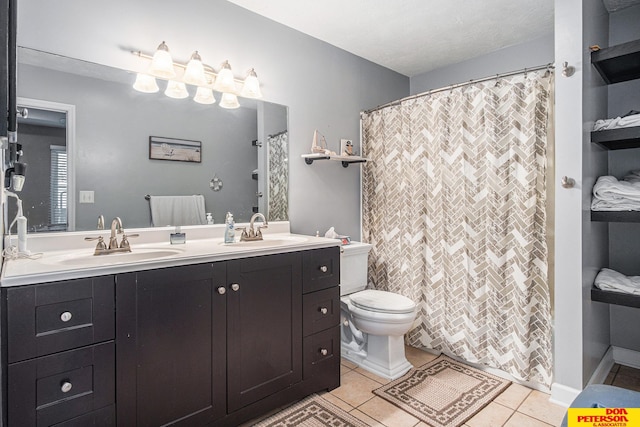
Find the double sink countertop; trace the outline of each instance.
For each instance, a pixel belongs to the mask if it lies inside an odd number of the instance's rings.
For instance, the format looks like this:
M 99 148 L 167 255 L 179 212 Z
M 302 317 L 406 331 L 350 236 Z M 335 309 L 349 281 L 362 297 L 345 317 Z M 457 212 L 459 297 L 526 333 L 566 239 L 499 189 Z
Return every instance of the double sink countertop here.
M 263 240 L 248 242 L 239 242 L 239 232 L 236 237 L 236 243 L 224 244 L 222 236 L 224 228 L 220 226 L 204 226 L 182 227 L 187 236 L 186 244 L 169 244 L 169 235 L 175 230 L 170 227 L 155 229 L 126 230 L 126 234 L 139 233 L 141 238 L 130 238 L 131 252 L 115 253 L 104 255 L 94 255 L 95 242 L 86 242 L 83 237 L 101 235 L 108 241 L 109 229 L 90 232 L 47 233 L 45 236 L 29 235 L 28 248 L 36 256 L 32 258 L 4 259 L 0 281 L 0 286 L 5 287 L 41 283 L 177 266 L 226 260 L 336 246 L 340 246 L 340 240 L 288 233 L 289 222 L 269 223 L 269 230 L 263 230 Z

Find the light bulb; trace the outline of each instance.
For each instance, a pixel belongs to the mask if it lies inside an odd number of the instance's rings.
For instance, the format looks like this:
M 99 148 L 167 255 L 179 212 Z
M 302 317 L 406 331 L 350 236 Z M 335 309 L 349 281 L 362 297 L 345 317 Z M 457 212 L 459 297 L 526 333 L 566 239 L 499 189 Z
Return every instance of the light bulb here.
M 213 94 L 212 89 L 205 87 L 198 87 L 196 94 L 193 99 L 196 102 L 202 104 L 212 104 L 216 102 L 216 100 Z
M 260 88 L 260 84 L 254 69 L 252 68 L 245 79 L 243 87 L 241 91 L 240 96 L 250 98 L 262 98 L 262 94 Z
M 222 96 L 220 103 L 220 107 L 228 109 L 235 109 L 240 107 L 238 100 L 236 95 L 232 93 L 223 93 Z
M 234 76 L 228 61 L 225 61 L 222 66 L 216 77 L 213 89 L 219 92 L 235 93 L 236 91 Z
M 159 88 L 154 77 L 147 74 L 138 73 L 136 76 L 136 79 L 133 85 L 134 89 L 140 92 L 147 93 L 155 93 L 159 91 Z
M 164 93 L 166 96 L 177 99 L 181 99 L 185 98 L 189 96 L 184 83 L 172 80 L 170 80 Z
M 174 78 L 176 75 L 175 71 L 173 67 L 173 62 L 167 46 L 164 41 L 159 46 L 153 56 L 151 65 L 149 69 L 149 73 L 155 76 L 167 79 Z
M 201 58 L 196 50 L 192 55 L 190 60 L 186 68 L 183 79 L 185 83 L 197 86 L 202 86 L 206 84 L 206 80 L 204 71 L 204 67 L 202 63 Z

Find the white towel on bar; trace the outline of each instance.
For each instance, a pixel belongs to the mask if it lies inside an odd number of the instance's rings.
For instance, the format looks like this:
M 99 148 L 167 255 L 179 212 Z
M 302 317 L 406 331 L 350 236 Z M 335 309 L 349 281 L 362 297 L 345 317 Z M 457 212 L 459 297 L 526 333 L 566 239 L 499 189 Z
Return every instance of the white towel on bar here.
M 617 117 L 613 119 L 601 119 L 596 121 L 594 125 L 594 131 L 598 131 L 605 130 L 629 127 L 640 126 L 640 114 L 635 114 L 622 117 Z
M 614 176 L 602 176 L 597 179 L 593 189 L 593 197 L 591 209 L 595 211 L 640 211 L 640 181 L 618 181 Z
M 640 276 L 626 276 L 614 270 L 603 268 L 598 274 L 595 279 L 595 286 L 600 289 L 604 290 L 634 294 L 640 295 Z
M 150 196 L 150 206 L 152 222 L 153 226 L 165 226 L 170 225 L 174 226 L 191 225 L 199 225 L 206 224 L 205 203 L 203 195 L 191 195 L 189 196 Z

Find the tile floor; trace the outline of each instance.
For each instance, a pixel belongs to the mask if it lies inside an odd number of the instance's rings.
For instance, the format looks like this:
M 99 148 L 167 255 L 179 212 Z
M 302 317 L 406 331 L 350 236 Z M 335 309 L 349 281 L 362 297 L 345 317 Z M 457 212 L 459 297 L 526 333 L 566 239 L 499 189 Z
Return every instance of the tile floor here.
M 604 383 L 606 384 L 637 391 L 640 391 L 640 370 L 622 365 L 614 364 Z
M 411 415 L 373 394 L 372 391 L 388 381 L 364 370 L 343 359 L 341 367 L 341 387 L 320 395 L 373 427 L 427 427 L 427 425 Z M 485 408 L 465 423 L 463 427 L 544 427 L 560 425 L 566 409 L 561 406 L 550 403 L 546 394 L 517 384 L 513 384 Z M 406 354 L 409 361 L 415 366 L 420 366 L 434 359 L 435 355 L 407 346 Z

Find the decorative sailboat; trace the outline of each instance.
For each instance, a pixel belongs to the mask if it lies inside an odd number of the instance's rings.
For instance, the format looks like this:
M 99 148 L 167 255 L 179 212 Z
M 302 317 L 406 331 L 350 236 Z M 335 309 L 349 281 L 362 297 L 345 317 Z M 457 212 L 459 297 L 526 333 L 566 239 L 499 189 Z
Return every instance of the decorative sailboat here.
M 316 130 L 314 130 L 313 140 L 312 141 L 311 152 L 315 154 L 336 155 L 336 153 L 328 149 L 327 150 L 327 145 L 325 137 Z

